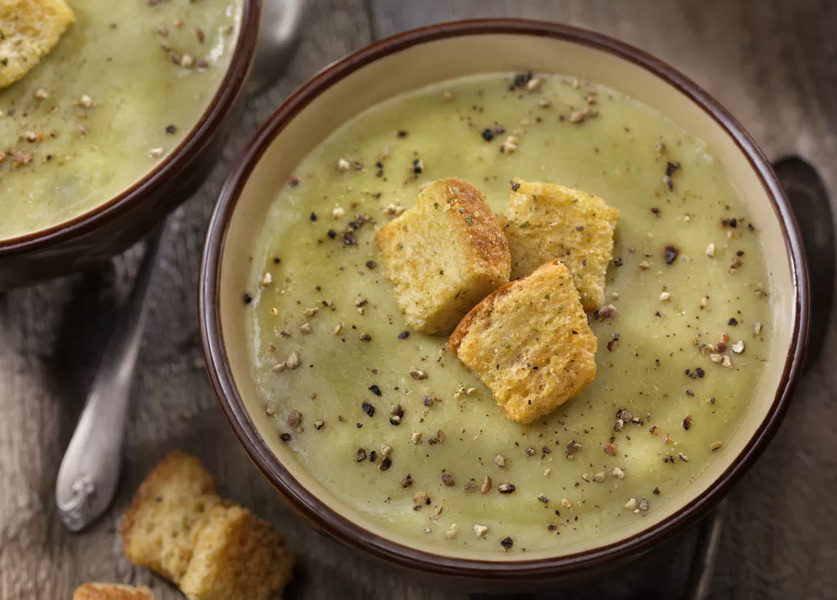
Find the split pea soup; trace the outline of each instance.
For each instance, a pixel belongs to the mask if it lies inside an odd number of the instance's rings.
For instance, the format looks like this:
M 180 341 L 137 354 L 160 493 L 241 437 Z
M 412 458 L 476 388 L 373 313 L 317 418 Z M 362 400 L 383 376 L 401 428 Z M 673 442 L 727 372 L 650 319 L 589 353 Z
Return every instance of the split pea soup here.
M 0 241 L 52 227 L 94 209 L 140 180 L 180 144 L 207 108 L 227 70 L 240 26 L 241 0 L 169 0 L 161 3 L 142 0 L 68 0 L 76 18 L 53 49 L 26 77 L 0 92 L 0 224 Z
M 408 93 L 369 108 L 343 125 L 304 158 L 277 195 L 253 243 L 250 282 L 241 309 L 260 406 L 303 467 L 328 490 L 385 531 L 453 551 L 510 553 L 561 548 L 636 525 L 666 505 L 714 461 L 742 420 L 764 368 L 772 327 L 768 277 L 758 222 L 745 206 L 712 148 L 648 106 L 607 87 L 563 77 L 501 74 L 465 77 Z M 405 325 L 374 245 L 374 231 L 412 205 L 423 184 L 444 177 L 461 177 L 482 190 L 495 213 L 503 213 L 511 178 L 553 182 L 594 193 L 620 211 L 613 258 L 607 272 L 606 309 L 590 317 L 598 342 L 596 378 L 581 394 L 529 426 L 505 419 L 486 387 L 445 349 L 447 338 L 424 335 Z

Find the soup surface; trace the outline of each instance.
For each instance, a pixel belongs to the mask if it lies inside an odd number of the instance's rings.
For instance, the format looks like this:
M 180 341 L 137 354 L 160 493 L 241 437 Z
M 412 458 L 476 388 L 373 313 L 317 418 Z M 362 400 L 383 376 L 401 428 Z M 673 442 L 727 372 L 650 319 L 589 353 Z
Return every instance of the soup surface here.
M 280 191 L 254 244 L 250 290 L 244 290 L 243 321 L 251 347 L 252 372 L 276 431 L 315 478 L 354 508 L 393 532 L 452 547 L 489 552 L 518 552 L 557 547 L 627 526 L 654 513 L 724 451 L 723 444 L 739 424 L 761 375 L 771 333 L 768 281 L 756 216 L 748 213 L 711 148 L 653 110 L 611 89 L 554 75 L 530 84 L 528 75 L 492 74 L 454 80 L 392 99 L 352 119 L 311 152 Z M 608 269 L 606 299 L 615 309 L 591 318 L 598 341 L 596 380 L 578 396 L 528 427 L 505 419 L 485 386 L 445 349 L 446 338 L 423 335 L 407 328 L 380 265 L 373 239 L 375 229 L 411 205 L 424 182 L 455 175 L 481 188 L 495 212 L 502 213 L 511 178 L 555 182 L 599 195 L 620 211 L 612 263 Z M 411 377 L 411 369 L 423 371 L 427 378 Z
M 48 228 L 88 211 L 120 193 L 157 166 L 182 141 L 206 109 L 226 71 L 236 39 L 240 17 L 240 0 L 219 0 L 148 2 L 141 0 L 67 0 L 76 18 L 49 55 L 20 81 L 0 92 L 0 220 L 0 241 Z

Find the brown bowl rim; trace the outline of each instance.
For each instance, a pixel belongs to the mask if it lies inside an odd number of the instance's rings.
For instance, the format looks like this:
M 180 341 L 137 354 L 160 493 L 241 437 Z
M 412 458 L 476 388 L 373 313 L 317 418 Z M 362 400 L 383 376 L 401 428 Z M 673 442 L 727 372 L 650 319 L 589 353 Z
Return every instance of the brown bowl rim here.
M 87 211 L 53 226 L 10 238 L 0 239 L 0 259 L 63 244 L 76 237 L 97 229 L 131 209 L 182 173 L 206 146 L 209 140 L 229 113 L 244 87 L 254 55 L 259 27 L 262 0 L 243 0 L 240 31 L 227 70 L 207 108 L 180 143 L 164 159 L 132 185 L 113 197 Z M 164 202 L 167 207 L 179 200 L 175 197 Z
M 403 32 L 376 42 L 328 66 L 291 95 L 263 125 L 236 162 L 223 187 L 207 233 L 202 260 L 199 290 L 201 336 L 210 380 L 224 412 L 242 446 L 266 479 L 315 527 L 343 543 L 410 570 L 459 579 L 514 582 L 552 578 L 629 560 L 655 547 L 692 524 L 721 499 L 757 458 L 775 433 L 785 413 L 802 370 L 809 325 L 809 290 L 807 264 L 796 219 L 768 160 L 746 131 L 721 105 L 695 83 L 664 62 L 639 49 L 599 33 L 552 22 L 502 18 L 447 22 Z M 230 370 L 220 324 L 219 292 L 221 259 L 230 219 L 248 177 L 275 136 L 310 101 L 338 81 L 371 62 L 412 46 L 444 38 L 497 33 L 551 37 L 590 46 L 637 64 L 684 93 L 720 125 L 744 153 L 760 179 L 781 224 L 794 287 L 796 315 L 791 342 L 776 395 L 764 420 L 732 464 L 697 498 L 651 528 L 608 545 L 564 556 L 509 562 L 451 557 L 425 552 L 384 539 L 332 510 L 294 479 L 263 441 L 247 412 Z

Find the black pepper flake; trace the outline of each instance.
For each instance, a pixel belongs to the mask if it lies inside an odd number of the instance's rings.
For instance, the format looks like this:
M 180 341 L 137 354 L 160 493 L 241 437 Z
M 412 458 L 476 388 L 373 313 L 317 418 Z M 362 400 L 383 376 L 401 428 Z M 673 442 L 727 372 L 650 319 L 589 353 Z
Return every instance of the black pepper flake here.
M 365 450 L 363 448 L 359 448 L 356 453 L 356 462 L 360 463 L 366 460 L 367 455 Z
M 690 415 L 686 415 L 682 422 L 682 426 L 684 430 L 689 430 L 692 424 L 693 420 L 692 416 Z
M 511 182 L 510 180 L 511 190 L 517 192 L 520 187 L 521 184 L 512 180 Z
M 412 169 L 414 174 L 421 174 L 423 170 L 422 164 L 420 160 L 421 159 L 414 159 L 412 162 Z
M 318 218 L 316 214 L 317 213 L 311 212 L 310 217 L 309 217 L 312 222 L 316 222 Z
M 624 262 L 623 258 L 619 257 L 618 257 L 613 260 L 614 264 L 616 267 L 620 267 L 623 266 Z
M 737 227 L 738 222 L 737 218 L 732 218 L 726 219 L 722 219 L 721 222 L 722 226 L 726 227 L 735 228 Z
M 374 384 L 367 388 L 374 394 L 379 397 L 382 396 L 382 392 L 379 387 L 378 385 Z
M 664 255 L 666 264 L 669 265 L 673 264 L 677 258 L 679 254 L 679 249 L 673 245 L 669 245 L 665 247 Z
M 333 229 L 329 229 L 327 233 L 328 237 L 332 239 L 335 239 L 337 236 L 337 234 L 335 230 Z
M 377 264 L 374 260 L 370 260 L 366 262 L 365 265 L 368 269 L 374 269 L 377 265 Z
M 374 414 L 375 410 L 374 406 L 369 403 L 365 402 L 364 401 L 361 405 L 362 410 L 371 418 Z
M 429 396 L 424 396 L 423 401 L 424 406 L 427 407 L 432 407 L 434 403 L 434 399 Z
M 516 488 L 513 484 L 509 483 L 502 483 L 498 485 L 498 489 L 499 493 L 504 494 L 510 494 L 515 492 Z
M 700 367 L 698 367 L 695 369 L 695 373 L 698 378 L 703 378 L 705 374 L 705 371 Z
M 348 231 L 343 234 L 343 239 L 344 245 L 356 245 L 356 239 L 354 235 L 351 231 Z
M 651 208 L 651 211 L 655 216 L 660 217 L 661 213 L 660 209 L 656 207 L 652 207 L 654 208 Z
M 403 138 L 407 136 L 408 134 L 408 132 L 404 130 L 399 130 L 397 133 L 397 137 L 399 138 Z
M 370 462 L 375 462 L 377 459 L 377 452 L 373 450 L 372 450 L 369 455 L 369 458 Z
M 652 494 L 656 495 L 660 495 L 660 491 L 658 487 L 655 487 L 653 491 L 652 490 Z
M 507 536 L 500 542 L 501 546 L 506 550 L 507 550 L 511 549 L 513 545 L 513 541 L 512 538 Z
M 249 304 L 251 303 L 253 299 L 251 295 L 249 293 L 245 292 L 243 295 L 243 300 L 244 304 Z
M 736 318 L 733 317 L 728 320 L 728 325 L 734 326 L 738 325 L 738 322 Z
M 405 478 L 401 480 L 400 484 L 402 488 L 408 488 L 413 485 L 413 480 L 410 474 L 407 474 Z
M 673 183 L 671 177 L 674 173 L 680 166 L 679 162 L 667 162 L 664 180 L 666 185 L 670 191 L 673 189 Z
M 285 442 L 287 443 L 288 442 L 291 440 L 291 434 L 289 433 L 283 433 L 281 434 L 280 435 L 280 439 Z
M 382 471 L 386 471 L 391 467 L 392 463 L 391 459 L 388 457 L 384 457 L 378 466 L 378 469 Z
M 366 342 L 371 341 L 372 338 L 370 334 L 365 333 L 360 336 L 360 340 Z
M 512 84 L 509 89 L 512 90 L 523 87 L 531 80 L 533 76 L 532 72 L 525 73 L 521 73 L 515 74 Z
M 487 142 L 491 142 L 494 138 L 495 134 L 494 133 L 490 128 L 485 128 L 481 133 L 482 138 Z M 518 186 L 519 188 L 519 183 Z
M 545 504 L 548 504 L 549 502 L 549 498 L 542 494 L 537 497 L 537 498 L 539 501 Z
M 442 471 L 441 478 L 442 483 L 447 487 L 451 487 L 455 485 L 455 482 L 453 477 L 450 473 L 446 471 Z
M 172 135 L 176 133 L 177 129 L 175 125 L 169 125 L 165 128 L 165 132 L 170 135 Z
M 402 331 L 397 335 L 398 339 L 406 339 L 410 336 L 409 331 Z

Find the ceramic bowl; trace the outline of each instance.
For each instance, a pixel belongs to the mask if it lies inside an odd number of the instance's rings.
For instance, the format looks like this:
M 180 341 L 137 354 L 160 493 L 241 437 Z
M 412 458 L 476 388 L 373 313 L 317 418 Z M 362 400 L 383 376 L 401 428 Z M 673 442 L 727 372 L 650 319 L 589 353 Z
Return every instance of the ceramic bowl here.
M 227 71 L 208 107 L 177 148 L 138 181 L 116 196 L 79 215 L 51 227 L 16 237 L 0 240 L 0 290 L 79 270 L 106 260 L 135 242 L 173 209 L 195 192 L 220 154 L 225 126 L 238 104 L 254 55 L 259 26 L 260 0 L 243 0 L 240 29 Z
M 201 271 L 201 326 L 209 373 L 224 412 L 252 461 L 292 507 L 316 528 L 345 543 L 384 560 L 424 574 L 469 580 L 476 587 L 543 580 L 589 572 L 591 568 L 612 565 L 640 555 L 688 526 L 719 501 L 759 455 L 780 424 L 800 373 L 808 330 L 808 286 L 806 265 L 797 224 L 769 163 L 748 134 L 714 99 L 673 68 L 637 49 L 595 33 L 551 23 L 501 19 L 459 22 L 430 26 L 382 40 L 331 65 L 293 94 L 267 121 L 238 160 L 223 189 L 208 232 Z M 489 555 L 450 550 L 418 540 L 399 537 L 367 519 L 317 482 L 278 437 L 261 407 L 248 358 L 242 290 L 247 289 L 253 231 L 259 228 L 278 192 L 301 159 L 335 129 L 366 108 L 398 94 L 444 80 L 475 73 L 534 71 L 582 77 L 624 92 L 659 111 L 712 146 L 753 214 L 758 214 L 771 281 L 771 300 L 775 331 L 768 354 L 769 366 L 755 390 L 743 423 L 721 449 L 719 458 L 663 508 L 632 524 L 582 542 L 560 546 L 548 551 Z

